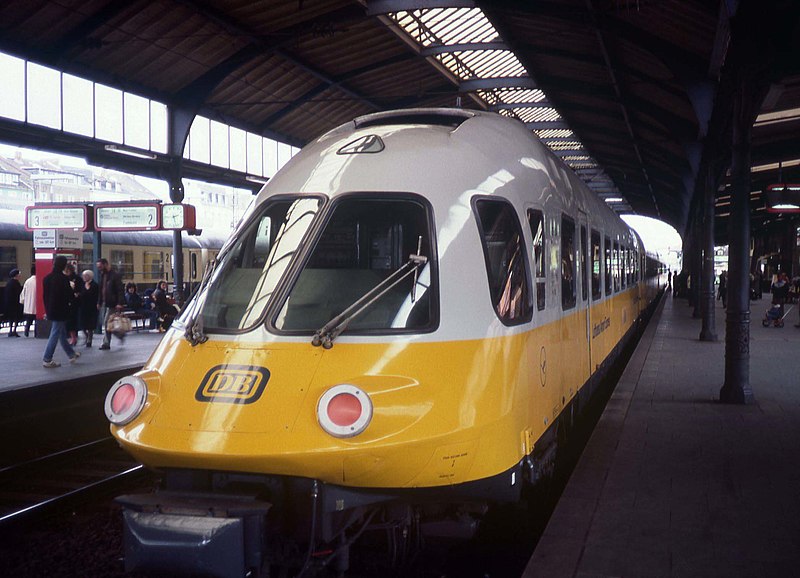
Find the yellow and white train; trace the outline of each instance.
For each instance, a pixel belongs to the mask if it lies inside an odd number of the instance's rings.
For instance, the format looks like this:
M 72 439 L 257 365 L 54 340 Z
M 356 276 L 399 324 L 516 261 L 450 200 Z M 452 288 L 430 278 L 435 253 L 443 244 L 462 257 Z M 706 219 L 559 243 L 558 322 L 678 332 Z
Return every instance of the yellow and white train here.
M 461 506 L 519 499 L 520 490 L 549 468 L 556 440 L 662 288 L 662 268 L 627 226 L 520 123 L 495 114 L 464 110 L 422 109 L 370 114 L 331 131 L 304 148 L 266 185 L 206 276 L 205 283 L 138 374 L 118 381 L 108 393 L 105 408 L 117 440 L 139 460 L 163 472 L 163 488 L 153 495 L 125 496 L 126 567 L 242 575 L 281 563 L 306 573 L 331 561 L 344 570 L 349 543 L 372 521 L 418 528 L 416 521 L 450 515 Z

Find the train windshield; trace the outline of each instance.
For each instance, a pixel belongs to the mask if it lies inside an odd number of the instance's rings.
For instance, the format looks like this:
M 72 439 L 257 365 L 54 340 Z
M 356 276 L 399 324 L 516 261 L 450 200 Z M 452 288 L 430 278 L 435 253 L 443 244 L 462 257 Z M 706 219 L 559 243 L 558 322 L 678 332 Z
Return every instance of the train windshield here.
M 321 206 L 321 198 L 300 198 L 269 201 L 255 212 L 259 215 L 249 220 L 248 224 L 235 234 L 234 239 L 220 255 L 219 260 L 205 291 L 195 299 L 189 315 L 197 315 L 191 311 L 202 307 L 202 325 L 209 330 L 231 330 L 238 331 L 250 328 L 257 323 L 284 273 L 292 261 Z
M 435 276 L 432 272 L 435 262 L 431 253 L 432 223 L 429 207 L 415 198 L 372 198 L 360 195 L 343 198 L 337 202 L 330 218 L 318 237 L 311 253 L 274 321 L 276 330 L 290 332 L 318 332 L 338 317 L 345 322 L 337 328 L 353 333 L 419 332 L 432 329 L 435 323 Z

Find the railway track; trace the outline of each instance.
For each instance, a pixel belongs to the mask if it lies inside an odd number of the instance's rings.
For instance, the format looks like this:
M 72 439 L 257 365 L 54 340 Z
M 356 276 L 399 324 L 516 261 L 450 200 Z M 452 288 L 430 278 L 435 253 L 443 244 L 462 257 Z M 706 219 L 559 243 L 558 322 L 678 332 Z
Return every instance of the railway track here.
M 0 468 L 0 530 L 12 525 L 61 508 L 70 507 L 81 500 L 90 500 L 98 495 L 111 492 L 124 482 L 128 482 L 135 476 L 144 476 L 145 469 L 119 447 L 113 438 L 109 437 L 87 443 L 24 462 Z

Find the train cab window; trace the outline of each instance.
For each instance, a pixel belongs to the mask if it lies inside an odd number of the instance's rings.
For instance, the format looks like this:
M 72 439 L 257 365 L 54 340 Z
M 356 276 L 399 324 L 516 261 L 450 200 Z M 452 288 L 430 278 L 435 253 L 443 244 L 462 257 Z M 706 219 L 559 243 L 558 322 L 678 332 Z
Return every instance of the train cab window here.
M 605 237 L 604 242 L 605 264 L 605 292 L 606 296 L 610 296 L 612 293 L 612 249 L 611 242 L 609 237 Z
M 321 206 L 321 199 L 316 197 L 302 197 L 293 199 L 279 198 L 265 202 L 242 227 L 235 232 L 233 239 L 220 254 L 216 267 L 203 294 L 197 297 L 192 303 L 202 303 L 202 316 L 205 329 L 211 332 L 218 330 L 225 332 L 245 330 L 254 326 L 262 316 L 266 306 L 297 251 L 301 248 L 309 229 Z M 189 315 L 194 308 L 185 308 Z
M 602 263 L 601 262 L 602 257 L 601 246 L 601 238 L 598 232 L 593 230 L 591 233 L 591 251 L 592 261 L 591 280 L 592 300 L 598 300 L 602 297 L 601 280 Z
M 315 332 L 362 299 L 363 311 L 349 317 L 346 331 L 352 333 L 419 332 L 433 330 L 437 321 L 438 302 L 436 298 L 435 256 L 432 247 L 432 214 L 429 206 L 421 200 L 409 195 L 393 198 L 358 195 L 343 198 L 336 203 L 331 216 L 315 243 L 311 253 L 293 285 L 274 322 L 275 328 L 281 331 Z
M 580 231 L 581 231 L 580 242 L 580 263 L 582 295 L 582 300 L 584 301 L 588 300 L 588 287 L 589 267 L 587 255 L 587 227 L 582 225 Z
M 612 264 L 613 288 L 615 293 L 620 291 L 620 254 L 619 245 L 618 241 L 614 241 L 613 245 Z
M 533 257 L 537 310 L 541 311 L 545 308 L 546 302 L 545 245 L 544 247 L 545 232 L 543 212 L 531 208 L 528 212 L 528 220 L 533 240 L 532 253 Z
M 525 251 L 525 245 L 521 227 L 513 207 L 505 201 L 489 200 L 476 200 L 475 205 L 481 236 L 492 304 L 498 316 L 504 324 L 511 325 L 522 323 L 530 320 L 532 316 L 532 305 L 530 297 L 529 279 Z
M 627 285 L 627 274 L 628 264 L 627 260 L 628 250 L 626 246 L 620 246 L 620 256 L 621 288 L 625 289 Z
M 573 221 L 566 216 L 562 216 L 561 245 L 561 278 L 562 308 L 566 310 L 575 307 L 576 303 L 576 287 L 575 254 L 575 225 Z

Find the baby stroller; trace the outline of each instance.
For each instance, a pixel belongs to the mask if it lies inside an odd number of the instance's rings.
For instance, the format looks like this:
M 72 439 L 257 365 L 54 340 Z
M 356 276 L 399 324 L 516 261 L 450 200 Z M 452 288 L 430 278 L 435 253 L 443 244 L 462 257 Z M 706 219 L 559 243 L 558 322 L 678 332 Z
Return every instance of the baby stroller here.
M 773 304 L 767 311 L 762 323 L 763 327 L 767 327 L 771 324 L 780 328 L 784 327 L 784 320 L 786 316 L 793 307 L 789 307 L 785 312 L 782 304 Z

